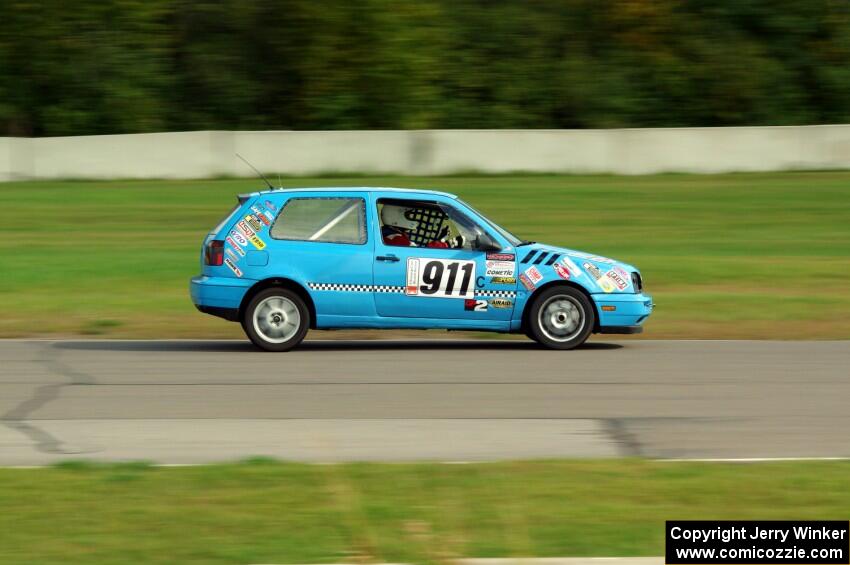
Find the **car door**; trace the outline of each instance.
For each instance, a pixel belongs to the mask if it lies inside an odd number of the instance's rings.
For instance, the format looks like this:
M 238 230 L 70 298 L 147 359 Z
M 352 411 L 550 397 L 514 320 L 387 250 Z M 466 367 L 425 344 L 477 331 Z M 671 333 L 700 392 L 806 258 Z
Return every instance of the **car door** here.
M 267 247 L 271 259 L 267 272 L 268 276 L 277 276 L 294 280 L 308 289 L 314 304 L 319 326 L 338 324 L 336 317 L 371 316 L 375 312 L 371 296 L 373 249 L 371 234 L 368 224 L 368 193 L 357 191 L 282 191 L 268 196 L 265 206 L 280 210 L 269 232 Z
M 484 228 L 485 223 L 476 219 L 474 214 L 449 198 L 404 198 L 393 194 L 386 197 L 375 197 L 372 204 L 375 248 L 375 259 L 373 269 L 375 289 L 374 297 L 377 314 L 382 317 L 498 321 L 510 321 L 516 296 L 516 259 L 514 251 L 508 244 Z M 463 231 L 467 236 L 463 245 L 455 248 L 430 248 L 422 240 L 410 246 L 388 245 L 381 217 L 384 205 L 410 206 L 409 216 L 414 220 L 428 215 L 429 207 L 440 208 L 446 215 L 445 221 L 457 232 Z M 479 241 L 469 241 L 475 232 Z M 450 232 L 450 238 L 461 234 Z M 440 232 L 439 227 L 429 233 Z

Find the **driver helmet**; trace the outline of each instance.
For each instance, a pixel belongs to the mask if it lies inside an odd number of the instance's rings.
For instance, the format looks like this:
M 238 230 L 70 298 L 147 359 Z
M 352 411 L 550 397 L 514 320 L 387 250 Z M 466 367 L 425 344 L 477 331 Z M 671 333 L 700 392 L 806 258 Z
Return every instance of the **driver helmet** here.
M 407 208 L 397 205 L 387 204 L 383 206 L 381 213 L 381 219 L 384 225 L 398 228 L 410 231 L 415 231 L 418 226 L 418 222 L 410 219 L 406 216 L 411 215 L 412 209 Z

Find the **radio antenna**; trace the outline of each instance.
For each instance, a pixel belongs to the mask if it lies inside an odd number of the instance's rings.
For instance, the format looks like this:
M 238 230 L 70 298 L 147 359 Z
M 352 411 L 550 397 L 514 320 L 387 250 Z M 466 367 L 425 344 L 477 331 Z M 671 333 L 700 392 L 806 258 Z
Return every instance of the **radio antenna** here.
M 265 176 L 255 167 L 248 161 L 243 157 L 237 153 L 235 155 L 248 165 L 252 169 L 263 179 L 271 191 L 275 189 Z

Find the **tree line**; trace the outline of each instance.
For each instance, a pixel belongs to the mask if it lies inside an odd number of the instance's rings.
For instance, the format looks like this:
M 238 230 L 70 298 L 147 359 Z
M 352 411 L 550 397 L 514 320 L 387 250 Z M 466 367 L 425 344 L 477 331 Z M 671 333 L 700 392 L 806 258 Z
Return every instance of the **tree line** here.
M 0 135 L 43 136 L 210 129 L 597 128 L 807 124 L 847 122 L 850 117 L 850 5 L 846 0 L 62 0 L 3 0 L 0 9 Z

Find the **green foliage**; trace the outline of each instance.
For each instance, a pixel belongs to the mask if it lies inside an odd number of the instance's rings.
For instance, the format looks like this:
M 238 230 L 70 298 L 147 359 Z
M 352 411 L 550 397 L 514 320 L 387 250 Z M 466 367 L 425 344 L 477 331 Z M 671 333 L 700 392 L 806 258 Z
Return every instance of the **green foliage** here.
M 850 116 L 850 8 L 836 0 L 605 0 L 487 0 L 195 0 L 76 0 L 71 6 L 58 0 L 11 0 L 0 3 L 0 135 L 68 135 L 200 129 L 502 128 L 768 125 L 846 122 Z
M 127 563 L 396 563 L 446 564 L 463 557 L 647 556 L 663 554 L 665 519 L 845 519 L 850 505 L 850 461 L 837 461 L 736 464 L 607 460 L 523 461 L 459 465 L 423 464 L 369 464 L 313 465 L 267 462 L 173 468 L 151 467 L 144 464 L 95 464 L 36 469 L 0 469 L 0 563 L 122 564 Z

